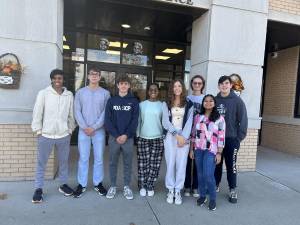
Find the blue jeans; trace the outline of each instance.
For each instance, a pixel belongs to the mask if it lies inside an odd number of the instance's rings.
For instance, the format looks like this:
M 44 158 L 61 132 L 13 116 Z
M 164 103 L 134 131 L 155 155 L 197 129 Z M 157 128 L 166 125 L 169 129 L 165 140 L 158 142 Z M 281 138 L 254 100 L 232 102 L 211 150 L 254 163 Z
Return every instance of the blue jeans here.
M 198 191 L 201 197 L 205 197 L 208 189 L 210 200 L 216 201 L 216 184 L 214 174 L 216 164 L 215 161 L 215 155 L 207 150 L 202 150 L 198 149 L 194 151 L 197 171 L 198 177 Z
M 85 187 L 87 186 L 88 177 L 89 163 L 90 152 L 91 142 L 93 145 L 94 158 L 93 175 L 93 182 L 94 186 L 98 185 L 99 183 L 103 181 L 104 176 L 103 161 L 103 155 L 105 147 L 105 133 L 104 129 L 102 129 L 96 130 L 94 136 L 87 136 L 82 129 L 79 129 L 78 140 L 78 146 L 80 157 L 79 156 L 78 167 L 78 183 Z

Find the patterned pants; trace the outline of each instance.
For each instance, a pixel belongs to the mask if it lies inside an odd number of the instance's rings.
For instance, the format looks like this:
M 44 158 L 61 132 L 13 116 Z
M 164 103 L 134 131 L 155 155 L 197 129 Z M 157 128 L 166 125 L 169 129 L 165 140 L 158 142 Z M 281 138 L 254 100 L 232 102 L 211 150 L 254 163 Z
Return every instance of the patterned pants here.
M 139 188 L 146 188 L 149 190 L 153 190 L 154 188 L 154 183 L 157 179 L 159 174 L 159 171 L 163 154 L 164 146 L 163 142 L 163 138 L 151 139 L 138 138 L 137 146 L 138 166 L 138 184 Z

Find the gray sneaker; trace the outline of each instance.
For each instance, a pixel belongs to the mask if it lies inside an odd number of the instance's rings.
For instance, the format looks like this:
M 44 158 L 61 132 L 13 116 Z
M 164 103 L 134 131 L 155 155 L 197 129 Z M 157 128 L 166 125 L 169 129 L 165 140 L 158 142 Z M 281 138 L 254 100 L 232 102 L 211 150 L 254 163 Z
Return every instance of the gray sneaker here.
M 228 198 L 229 202 L 233 203 L 237 203 L 237 194 L 236 189 L 230 189 L 229 194 L 229 200 Z
M 129 186 L 124 186 L 124 192 L 123 190 L 124 197 L 128 200 L 132 200 L 133 198 L 133 193 L 131 189 L 130 190 Z
M 116 193 L 116 187 L 110 187 L 106 195 L 106 198 L 111 199 L 115 197 Z

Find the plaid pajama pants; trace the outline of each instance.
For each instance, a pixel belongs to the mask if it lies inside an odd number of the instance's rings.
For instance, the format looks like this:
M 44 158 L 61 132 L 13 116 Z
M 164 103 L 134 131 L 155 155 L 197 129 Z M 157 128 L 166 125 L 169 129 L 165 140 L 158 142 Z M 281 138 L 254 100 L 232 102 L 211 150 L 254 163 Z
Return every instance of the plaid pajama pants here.
M 138 184 L 139 188 L 146 188 L 149 190 L 153 190 L 154 188 L 154 182 L 157 180 L 159 173 L 161 162 L 163 156 L 163 152 L 164 148 L 163 138 L 152 139 L 148 139 L 140 138 L 139 136 L 137 144 L 138 167 Z

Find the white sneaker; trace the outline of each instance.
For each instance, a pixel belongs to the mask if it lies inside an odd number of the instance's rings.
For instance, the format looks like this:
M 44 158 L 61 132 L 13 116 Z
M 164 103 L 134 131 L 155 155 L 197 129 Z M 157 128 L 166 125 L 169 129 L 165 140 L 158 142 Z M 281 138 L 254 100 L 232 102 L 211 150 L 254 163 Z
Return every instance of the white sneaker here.
M 154 195 L 154 190 L 148 190 L 147 193 L 148 197 L 153 197 Z
M 169 190 L 168 194 L 167 195 L 167 200 L 166 198 L 167 203 L 172 204 L 173 204 L 174 200 L 174 191 Z
M 133 198 L 133 193 L 131 189 L 130 190 L 129 186 L 124 186 L 124 192 L 123 190 L 124 197 L 128 200 L 132 200 Z
M 191 196 L 190 192 L 190 189 L 185 189 L 184 194 L 185 197 L 190 197 Z
M 116 193 L 116 187 L 110 187 L 106 195 L 106 198 L 111 199 L 115 197 Z
M 198 198 L 201 196 L 199 195 L 197 189 L 193 189 L 192 195 L 194 196 L 192 197 Z
M 145 197 L 147 193 L 146 189 L 145 188 L 141 188 L 140 191 L 140 196 Z
M 177 205 L 181 205 L 182 204 L 182 200 L 181 193 L 177 191 L 176 190 L 175 197 L 175 204 Z

